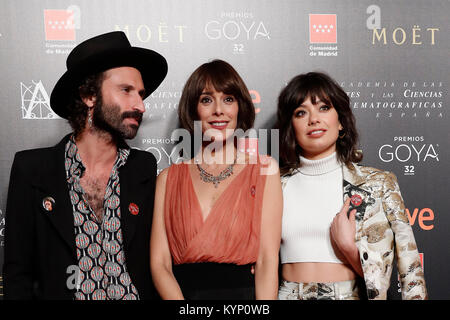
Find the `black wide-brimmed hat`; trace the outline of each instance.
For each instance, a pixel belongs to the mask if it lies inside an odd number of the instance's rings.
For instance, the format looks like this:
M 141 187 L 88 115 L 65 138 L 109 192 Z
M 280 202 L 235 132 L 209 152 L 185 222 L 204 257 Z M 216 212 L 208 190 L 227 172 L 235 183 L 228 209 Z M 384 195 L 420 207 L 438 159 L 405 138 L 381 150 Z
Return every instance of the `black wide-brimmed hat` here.
M 148 49 L 136 47 L 132 47 L 124 32 L 120 31 L 116 31 L 97 36 L 89 39 L 81 43 L 74 48 L 69 55 L 66 62 L 67 70 L 56 84 L 51 94 L 50 101 L 50 105 L 54 112 L 63 118 L 67 118 L 69 114 L 69 105 L 75 96 L 79 95 L 78 89 L 83 79 L 90 75 L 105 71 L 112 68 L 126 66 L 133 67 L 140 71 L 143 81 L 145 89 L 145 94 L 144 98 L 148 97 L 160 84 L 166 76 L 168 68 L 165 58 L 158 53 Z

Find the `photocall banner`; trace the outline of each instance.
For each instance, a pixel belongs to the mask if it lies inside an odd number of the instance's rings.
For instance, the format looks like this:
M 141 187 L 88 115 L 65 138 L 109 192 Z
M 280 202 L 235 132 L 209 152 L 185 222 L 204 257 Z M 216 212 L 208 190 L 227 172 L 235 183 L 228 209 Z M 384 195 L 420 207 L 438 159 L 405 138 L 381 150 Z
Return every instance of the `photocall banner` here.
M 364 153 L 363 164 L 394 172 L 397 176 L 422 260 L 430 299 L 450 299 L 449 276 L 444 267 L 450 264 L 448 231 L 450 226 L 449 179 L 449 48 L 449 0 L 424 1 L 414 0 L 385 1 L 367 0 L 356 1 L 308 0 L 245 0 L 188 0 L 129 0 L 80 0 L 14 1 L 0 0 L 0 73 L 1 77 L 0 176 L 0 272 L 3 261 L 5 211 L 11 165 L 15 153 L 20 150 L 55 145 L 70 129 L 69 125 L 52 111 L 49 104 L 49 97 L 56 82 L 66 69 L 65 64 L 69 52 L 80 42 L 95 35 L 116 30 L 125 31 L 132 45 L 154 49 L 168 60 L 169 72 L 161 86 L 145 100 L 146 112 L 137 137 L 130 142 L 130 146 L 153 153 L 157 160 L 159 172 L 176 161 L 171 133 L 178 126 L 177 109 L 183 86 L 189 75 L 201 64 L 216 58 L 225 60 L 235 67 L 248 86 L 257 112 L 255 129 L 270 129 L 275 122 L 277 98 L 281 90 L 294 75 L 310 71 L 322 71 L 335 78 L 348 94 L 361 137 L 360 148 Z M 394 271 L 389 298 L 400 299 L 397 275 Z

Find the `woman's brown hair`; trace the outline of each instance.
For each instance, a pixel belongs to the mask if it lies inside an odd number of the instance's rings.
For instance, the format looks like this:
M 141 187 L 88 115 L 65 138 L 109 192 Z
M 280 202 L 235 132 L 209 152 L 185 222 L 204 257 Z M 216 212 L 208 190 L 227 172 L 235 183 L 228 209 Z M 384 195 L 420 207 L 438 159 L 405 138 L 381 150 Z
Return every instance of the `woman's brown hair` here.
M 339 133 L 339 137 L 336 143 L 336 150 L 338 159 L 343 163 L 348 165 L 352 162 L 360 162 L 362 159 L 362 153 L 357 151 L 358 137 L 354 116 L 350 107 L 350 100 L 348 96 L 336 82 L 326 74 L 318 72 L 309 72 L 311 73 L 296 75 L 281 92 L 278 99 L 277 120 L 275 127 L 280 130 L 280 170 L 282 175 L 290 172 L 294 169 L 300 167 L 300 161 L 299 157 L 302 152 L 301 148 L 296 141 L 294 129 L 292 125 L 292 119 L 294 111 L 309 97 L 314 105 L 317 99 L 333 106 L 338 114 L 338 118 L 343 128 Z
M 187 129 L 193 137 L 194 129 L 194 121 L 198 119 L 197 108 L 200 96 L 206 87 L 212 85 L 216 91 L 232 95 L 238 100 L 239 109 L 236 129 L 241 129 L 245 131 L 253 127 L 255 116 L 255 109 L 249 92 L 243 80 L 232 66 L 227 62 L 220 60 L 214 60 L 198 67 L 192 74 L 187 81 L 183 89 L 179 104 L 178 111 L 179 120 L 182 128 Z

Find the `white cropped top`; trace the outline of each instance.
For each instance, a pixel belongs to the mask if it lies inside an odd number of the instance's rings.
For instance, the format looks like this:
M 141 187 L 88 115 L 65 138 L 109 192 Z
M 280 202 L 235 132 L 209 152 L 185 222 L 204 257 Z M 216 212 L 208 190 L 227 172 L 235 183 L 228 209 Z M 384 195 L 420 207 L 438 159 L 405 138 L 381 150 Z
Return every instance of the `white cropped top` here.
M 343 186 L 342 166 L 335 153 L 325 158 L 317 160 L 309 160 L 300 156 L 301 165 L 294 175 L 288 178 L 283 189 L 283 197 L 282 238 L 280 249 L 281 263 L 310 262 L 320 262 L 343 263 L 336 255 L 330 242 L 330 226 L 333 219 L 343 206 Z

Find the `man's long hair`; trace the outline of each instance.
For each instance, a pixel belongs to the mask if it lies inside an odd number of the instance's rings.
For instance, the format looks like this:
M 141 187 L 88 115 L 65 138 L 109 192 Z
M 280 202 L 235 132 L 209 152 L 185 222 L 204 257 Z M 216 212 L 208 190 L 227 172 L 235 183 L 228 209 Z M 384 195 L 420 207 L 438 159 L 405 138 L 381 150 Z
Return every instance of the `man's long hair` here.
M 104 77 L 104 73 L 102 72 L 87 77 L 82 81 L 78 88 L 78 90 L 73 93 L 73 98 L 69 106 L 69 114 L 67 118 L 69 123 L 73 130 L 75 137 L 79 136 L 79 135 L 85 128 L 88 111 L 88 106 L 83 102 L 82 97 L 96 97 L 97 101 L 101 101 L 101 88 Z

